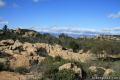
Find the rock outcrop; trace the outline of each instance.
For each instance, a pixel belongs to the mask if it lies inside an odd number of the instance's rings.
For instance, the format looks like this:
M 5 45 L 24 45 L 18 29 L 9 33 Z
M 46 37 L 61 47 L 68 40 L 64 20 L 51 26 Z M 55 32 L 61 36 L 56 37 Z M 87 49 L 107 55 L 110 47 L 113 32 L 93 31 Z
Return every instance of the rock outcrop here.
M 95 56 L 93 54 L 89 53 L 75 53 L 72 51 L 66 50 L 62 50 L 62 46 L 55 44 L 56 45 L 52 45 L 44 43 L 37 43 L 33 44 L 26 42 L 22 43 L 18 40 L 15 41 L 15 42 L 12 40 L 8 40 L 10 41 L 1 41 L 4 42 L 8 42 L 6 43 L 10 42 L 8 43 L 12 45 L 8 46 L 5 46 L 5 49 L 4 46 L 0 49 L 7 53 L 11 55 L 16 54 L 22 54 L 30 56 L 30 55 L 37 56 L 39 54 L 44 55 L 48 55 L 54 57 L 59 56 L 63 58 L 64 59 L 73 60 L 83 62 L 87 62 L 91 60 L 94 60 L 95 58 Z M 39 51 L 41 48 L 45 50 L 43 52 L 39 52 Z
M 67 63 L 59 67 L 59 70 L 63 70 L 66 69 L 71 70 L 75 72 L 77 74 L 82 78 L 82 69 L 77 67 L 74 63 Z
M 114 69 L 107 69 L 102 67 L 92 66 L 90 68 L 89 66 L 90 73 L 91 71 L 94 75 L 98 74 L 102 74 L 104 76 L 109 76 L 116 71 L 112 70 Z
M 2 71 L 1 73 L 0 71 L 0 80 L 28 80 L 25 76 L 17 73 L 11 72 Z
M 6 40 L 4 40 L 0 41 L 0 46 L 13 45 L 14 43 L 14 41 L 10 39 Z
M 13 55 L 13 59 L 10 60 L 10 66 L 12 69 L 16 69 L 18 67 L 28 67 L 28 69 L 30 65 L 29 61 L 29 57 L 28 56 L 20 55 L 16 54 L 18 55 Z
M 17 39 L 12 47 L 11 46 L 12 50 L 13 50 L 17 48 L 23 47 L 22 46 L 23 44 L 18 40 Z
M 112 69 L 106 69 L 103 75 L 104 76 L 109 76 L 113 73 L 116 72 Z

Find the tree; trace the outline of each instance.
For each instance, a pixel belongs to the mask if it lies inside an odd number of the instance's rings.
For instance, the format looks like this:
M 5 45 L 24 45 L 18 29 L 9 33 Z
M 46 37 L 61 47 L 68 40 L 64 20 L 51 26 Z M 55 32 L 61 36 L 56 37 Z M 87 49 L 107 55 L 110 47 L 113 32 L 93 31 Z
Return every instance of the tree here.
M 75 41 L 71 41 L 69 44 L 69 48 L 73 49 L 73 52 L 77 52 L 79 50 L 79 46 Z
M 6 33 L 8 29 L 8 26 L 6 25 L 4 25 L 3 30 L 3 34 L 7 34 Z
M 62 38 L 69 37 L 63 33 L 62 32 L 59 36 L 59 38 Z

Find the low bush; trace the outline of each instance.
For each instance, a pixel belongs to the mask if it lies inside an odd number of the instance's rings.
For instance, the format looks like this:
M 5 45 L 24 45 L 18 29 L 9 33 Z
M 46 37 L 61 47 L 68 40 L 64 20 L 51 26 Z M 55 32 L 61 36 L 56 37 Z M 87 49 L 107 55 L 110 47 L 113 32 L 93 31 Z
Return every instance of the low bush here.
M 4 70 L 5 65 L 2 63 L 0 63 L 0 71 Z
M 29 70 L 27 68 L 23 67 L 19 67 L 15 69 L 15 72 L 17 72 L 21 74 L 29 73 Z
M 66 70 L 62 70 L 58 72 L 53 76 L 53 80 L 80 80 L 79 76 L 75 75 L 75 73 L 71 70 L 64 69 Z
M 40 56 L 41 56 L 45 57 L 49 55 L 48 54 L 45 48 L 40 48 L 37 50 L 37 54 Z
M 115 77 L 120 77 L 120 72 L 115 72 L 110 75 L 110 76 Z
M 39 66 L 39 69 L 37 69 L 41 71 L 39 72 L 43 72 L 43 78 L 40 80 L 47 80 L 45 79 L 56 80 L 75 80 L 73 78 L 77 77 L 76 76 L 72 71 L 66 70 L 61 71 L 57 70 L 60 68 L 58 67 L 64 64 L 70 62 L 68 61 L 63 59 L 59 56 L 58 56 L 54 58 L 53 58 L 49 56 L 47 57 L 46 58 Z

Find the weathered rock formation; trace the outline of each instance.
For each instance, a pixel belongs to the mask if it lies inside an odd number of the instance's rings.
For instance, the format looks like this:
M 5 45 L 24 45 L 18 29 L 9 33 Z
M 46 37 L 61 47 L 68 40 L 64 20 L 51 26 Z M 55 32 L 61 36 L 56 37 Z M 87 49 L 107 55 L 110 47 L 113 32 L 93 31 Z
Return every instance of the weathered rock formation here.
M 26 55 L 27 57 L 31 55 L 36 56 L 38 56 L 38 54 L 44 55 L 48 55 L 53 57 L 58 56 L 63 57 L 61 58 L 66 59 L 73 60 L 83 62 L 87 62 L 91 60 L 95 59 L 95 56 L 89 52 L 87 53 L 75 53 L 68 50 L 62 50 L 62 46 L 55 44 L 56 45 L 51 45 L 44 43 L 37 43 L 33 44 L 25 42 L 26 43 L 22 43 L 18 40 L 15 41 L 15 42 L 12 40 L 8 40 L 4 41 L 5 40 L 1 41 L 0 42 L 0 43 L 5 42 L 10 44 L 12 45 L 5 47 L 7 46 L 2 46 L 6 48 L 1 49 L 3 50 L 3 51 L 11 55 L 15 54 L 19 54 Z M 41 48 L 46 49 L 40 53 Z
M 1 73 L 0 71 L 0 80 L 27 80 L 27 78 L 23 75 L 17 73 L 11 72 L 2 71 Z
M 59 67 L 59 70 L 63 70 L 66 69 L 71 70 L 75 72 L 77 74 L 82 78 L 82 69 L 77 67 L 74 63 L 67 63 Z
M 99 73 L 103 75 L 104 76 L 109 76 L 113 73 L 115 72 L 115 71 L 111 69 L 107 69 L 102 67 L 91 66 L 90 68 L 89 66 L 89 70 L 95 75 Z

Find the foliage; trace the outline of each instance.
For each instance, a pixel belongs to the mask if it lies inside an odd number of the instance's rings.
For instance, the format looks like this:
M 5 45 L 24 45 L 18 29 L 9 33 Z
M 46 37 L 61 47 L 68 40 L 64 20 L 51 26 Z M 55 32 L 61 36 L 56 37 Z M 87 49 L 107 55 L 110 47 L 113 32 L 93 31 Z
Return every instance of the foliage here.
M 6 24 L 3 28 L 3 33 L 6 34 L 8 28 Z
M 4 70 L 5 65 L 2 63 L 0 63 L 0 71 Z
M 49 55 L 48 54 L 45 48 L 40 48 L 37 50 L 37 54 L 40 56 L 41 56 L 45 57 Z
M 120 77 L 120 72 L 115 72 L 110 75 L 110 76 L 115 77 Z
M 79 46 L 75 41 L 71 41 L 69 44 L 69 48 L 73 49 L 73 52 L 78 52 L 79 48 Z
M 37 70 L 41 70 L 39 71 L 45 73 L 42 75 L 44 75 L 42 79 L 43 80 L 47 78 L 51 79 L 52 80 L 60 80 L 58 79 L 63 80 L 68 80 L 66 79 L 70 80 L 68 79 L 72 80 L 75 76 L 75 74 L 68 70 L 69 71 L 66 70 L 62 72 L 58 70 L 59 66 L 63 65 L 64 64 L 70 62 L 68 61 L 63 59 L 59 56 L 58 56 L 54 58 L 53 58 L 49 56 L 47 57 L 46 58 L 39 66 L 39 69 Z M 62 74 L 63 72 L 63 76 Z M 67 74 L 69 75 L 66 75 Z
M 23 67 L 19 67 L 15 69 L 15 72 L 17 72 L 21 74 L 24 74 L 29 72 L 29 70 L 27 68 Z
M 55 74 L 53 78 L 53 80 L 75 80 L 79 79 L 80 80 L 80 79 L 77 75 L 76 77 L 75 73 L 71 70 L 64 69 L 66 70 L 62 70 Z

